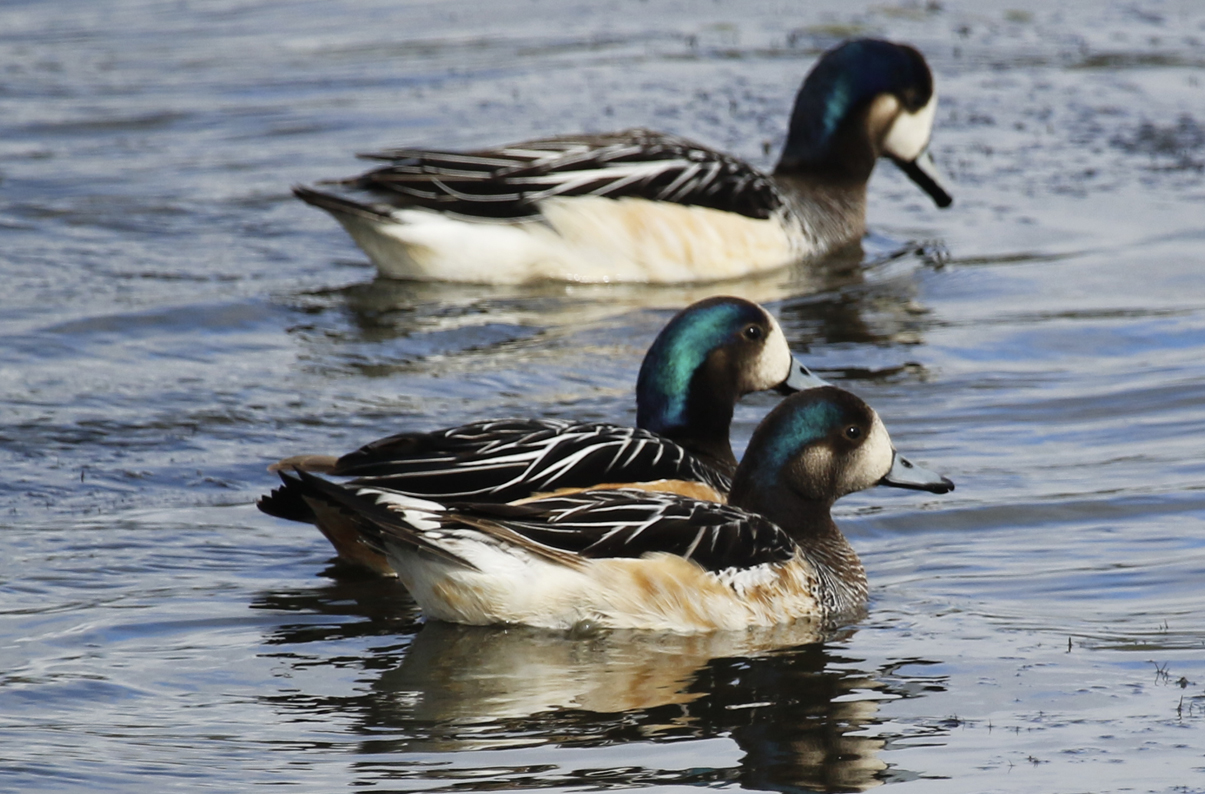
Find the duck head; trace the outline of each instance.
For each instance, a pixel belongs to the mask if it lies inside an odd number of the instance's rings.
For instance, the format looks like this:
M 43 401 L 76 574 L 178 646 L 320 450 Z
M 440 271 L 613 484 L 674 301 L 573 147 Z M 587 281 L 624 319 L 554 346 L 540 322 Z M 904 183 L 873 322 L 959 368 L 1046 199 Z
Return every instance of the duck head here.
M 878 484 L 944 493 L 953 490 L 954 484 L 943 476 L 910 463 L 896 452 L 879 415 L 857 396 L 835 387 L 827 386 L 798 393 L 781 402 L 759 425 L 752 437 L 743 460 L 735 475 L 729 502 L 763 514 L 786 527 L 808 513 L 807 506 L 827 520 L 828 508 L 840 497 Z
M 805 79 L 794 104 L 787 141 L 774 174 L 792 176 L 806 175 L 832 183 L 864 187 L 879 156 L 889 157 L 942 208 L 953 203 L 927 150 L 937 102 L 932 73 L 922 55 L 913 47 L 875 39 L 850 40 L 825 53 Z
M 776 389 L 786 393 L 827 385 L 793 356 L 779 323 L 760 305 L 735 297 L 712 297 L 689 306 L 671 319 L 655 340 L 644 358 L 637 381 L 637 425 L 681 443 L 693 452 L 700 452 L 735 468 L 729 440 L 729 430 L 735 403 L 741 396 L 758 390 Z

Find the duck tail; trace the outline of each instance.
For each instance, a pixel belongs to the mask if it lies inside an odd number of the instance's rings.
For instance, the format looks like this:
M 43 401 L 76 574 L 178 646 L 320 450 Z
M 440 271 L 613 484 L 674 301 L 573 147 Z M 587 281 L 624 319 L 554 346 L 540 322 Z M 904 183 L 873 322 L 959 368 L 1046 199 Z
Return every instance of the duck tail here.
M 301 489 L 297 487 L 293 478 L 287 478 L 283 485 L 272 490 L 268 495 L 260 497 L 256 504 L 259 510 L 269 515 L 286 520 L 315 524 L 317 523 L 317 517 L 313 510 L 305 500 Z
M 298 185 L 292 188 L 294 196 L 306 203 L 324 210 L 336 216 L 351 216 L 378 223 L 384 220 L 390 220 L 391 216 L 388 212 L 360 202 L 330 193 L 320 191 L 306 186 Z
M 439 528 L 444 508 L 435 503 L 375 488 L 351 487 L 330 481 L 301 470 L 278 472 L 284 484 L 260 501 L 271 500 L 271 506 L 283 505 L 282 509 L 288 509 L 294 499 L 301 500 L 320 520 L 324 514 L 334 513 L 359 534 L 359 540 L 373 550 L 386 555 L 399 546 L 463 567 L 477 569 L 471 562 L 433 542 L 426 534 L 427 530 Z M 331 520 L 322 520 L 318 525 L 331 524 Z

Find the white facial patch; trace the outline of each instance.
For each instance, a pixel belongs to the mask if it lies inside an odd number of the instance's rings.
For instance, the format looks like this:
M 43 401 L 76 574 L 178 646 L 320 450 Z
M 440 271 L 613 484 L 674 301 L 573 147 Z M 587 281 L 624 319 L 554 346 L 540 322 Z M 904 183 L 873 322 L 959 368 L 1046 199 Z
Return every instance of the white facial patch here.
M 899 112 L 886 135 L 883 145 L 884 152 L 906 162 L 914 161 L 925 150 L 930 138 L 937 102 L 937 96 L 936 91 L 922 108 L 913 113 L 905 111 Z
M 878 415 L 872 409 L 873 421 L 866 439 L 856 452 L 847 473 L 847 481 L 840 484 L 844 494 L 868 488 L 878 483 L 891 469 L 894 457 L 894 449 L 887 430 Z
M 758 358 L 753 362 L 749 371 L 743 374 L 740 386 L 742 393 L 764 390 L 779 385 L 789 377 L 794 363 L 793 357 L 783 331 L 775 319 L 767 313 L 770 329 Z

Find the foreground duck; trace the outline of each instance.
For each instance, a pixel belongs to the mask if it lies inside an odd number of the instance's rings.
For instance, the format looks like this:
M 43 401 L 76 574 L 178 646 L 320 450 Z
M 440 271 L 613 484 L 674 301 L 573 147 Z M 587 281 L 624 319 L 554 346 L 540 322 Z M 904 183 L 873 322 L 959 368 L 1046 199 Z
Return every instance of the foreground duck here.
M 826 384 L 793 357 L 778 322 L 760 305 L 736 297 L 715 297 L 692 304 L 674 317 L 659 334 L 644 358 L 637 383 L 637 429 L 598 422 L 584 423 L 542 419 L 491 420 L 428 433 L 404 433 L 381 439 L 345 456 L 304 455 L 285 459 L 270 468 L 276 471 L 301 470 L 356 478 L 353 485 L 383 487 L 398 493 L 440 501 L 457 500 L 504 502 L 561 489 L 639 483 L 717 500 L 725 498 L 737 463 L 728 436 L 736 400 L 750 392 L 769 389 L 791 392 Z M 392 572 L 385 557 L 364 544 L 340 523 L 327 524 L 290 490 L 260 499 L 260 510 L 279 517 L 316 523 L 344 560 L 387 574 Z
M 861 562 L 831 518 L 830 507 L 842 495 L 881 484 L 945 493 L 955 487 L 948 479 L 908 463 L 894 451 L 888 433 L 874 411 L 854 395 L 831 386 L 803 391 L 784 400 L 757 428 L 735 476 L 727 506 L 672 494 L 629 490 L 586 491 L 514 504 L 434 503 L 380 488 L 337 484 L 304 472 L 282 474 L 283 490 L 305 501 L 329 523 L 342 523 L 384 554 L 427 618 L 470 624 L 514 623 L 564 630 L 581 625 L 689 632 L 767 626 L 805 618 L 831 623 L 854 617 L 865 605 L 868 584 Z
M 772 175 L 741 160 L 676 136 L 638 129 L 610 134 L 552 138 L 463 153 L 404 148 L 365 156 L 390 165 L 321 188 L 296 187 L 297 197 L 332 214 L 386 276 L 409 279 L 512 284 L 541 279 L 667 283 L 728 279 L 778 268 L 860 239 L 865 233 L 867 183 L 878 157 L 889 157 L 942 208 L 952 203 L 927 152 L 936 105 L 933 76 L 922 55 L 911 46 L 860 38 L 826 52 L 805 79 L 797 96 L 784 149 Z

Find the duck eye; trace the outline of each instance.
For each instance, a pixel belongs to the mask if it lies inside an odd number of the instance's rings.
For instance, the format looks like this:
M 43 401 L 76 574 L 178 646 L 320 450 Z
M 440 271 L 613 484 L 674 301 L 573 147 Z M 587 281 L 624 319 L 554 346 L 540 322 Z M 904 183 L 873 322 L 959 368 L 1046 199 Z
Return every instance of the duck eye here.
M 742 333 L 747 340 L 754 341 L 761 339 L 763 335 L 763 332 L 760 326 L 754 325 L 750 325 L 745 327 Z
M 850 440 L 857 440 L 862 437 L 863 431 L 859 426 L 853 425 L 846 427 L 843 433 L 846 438 Z

